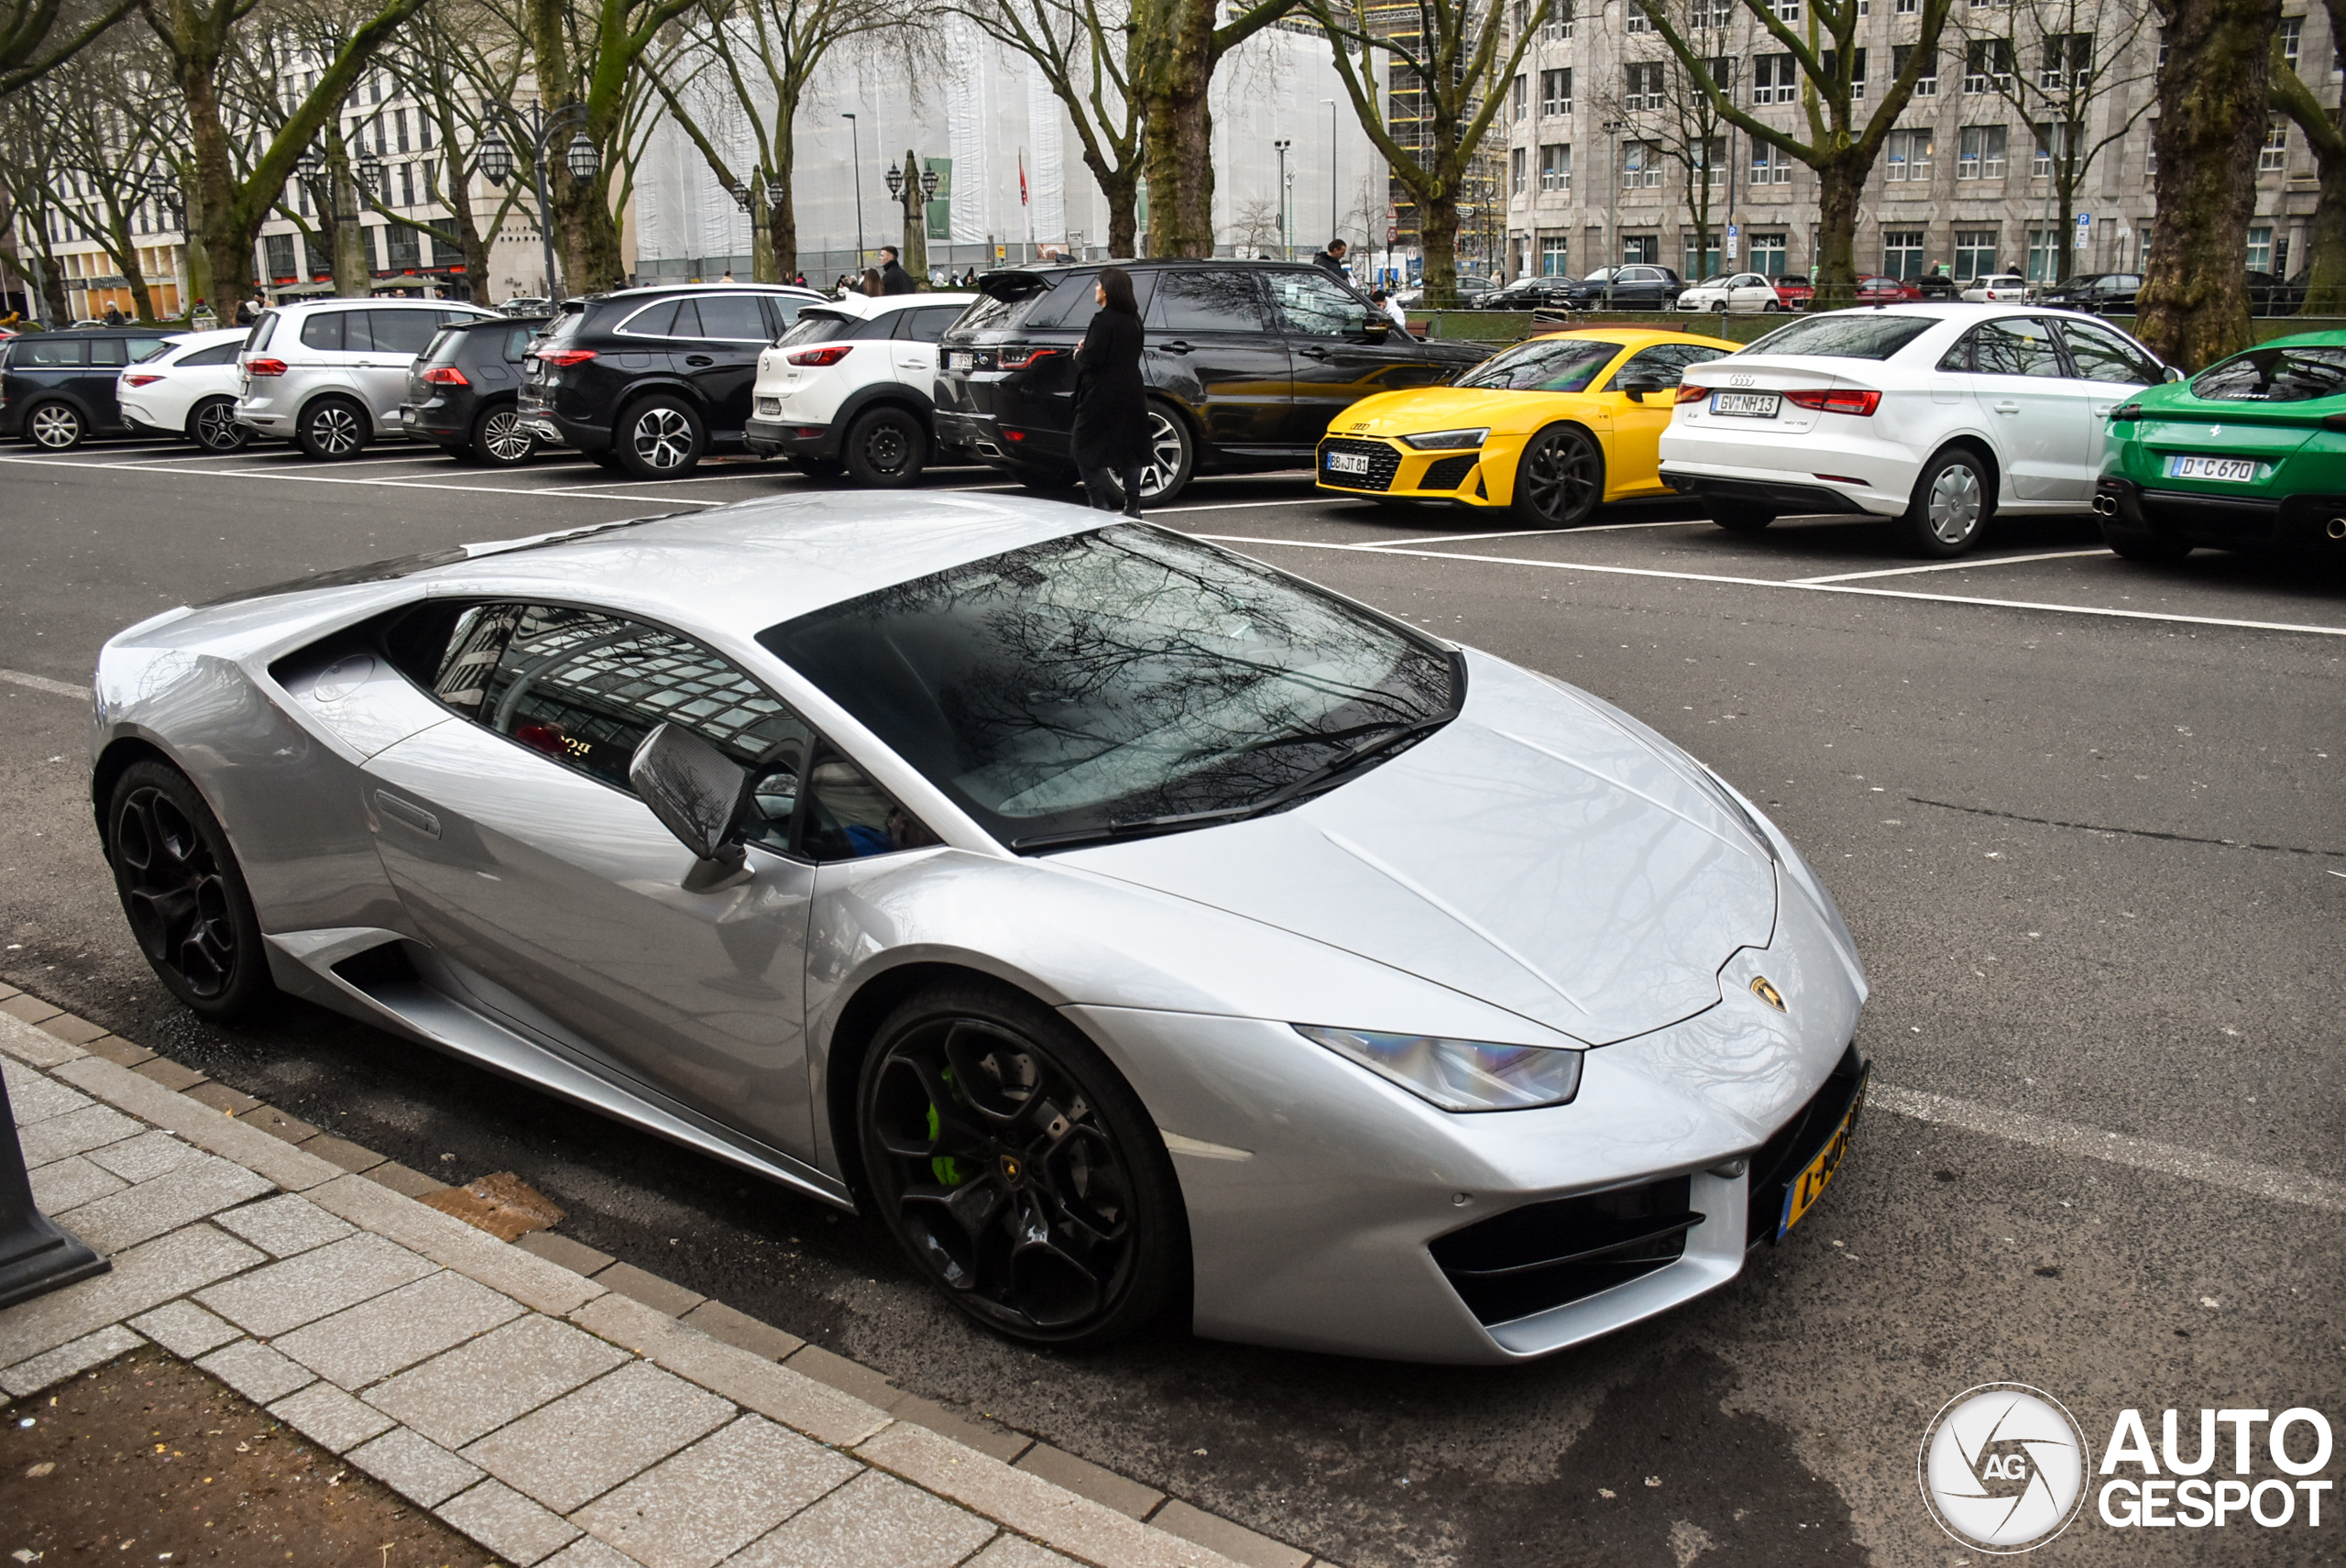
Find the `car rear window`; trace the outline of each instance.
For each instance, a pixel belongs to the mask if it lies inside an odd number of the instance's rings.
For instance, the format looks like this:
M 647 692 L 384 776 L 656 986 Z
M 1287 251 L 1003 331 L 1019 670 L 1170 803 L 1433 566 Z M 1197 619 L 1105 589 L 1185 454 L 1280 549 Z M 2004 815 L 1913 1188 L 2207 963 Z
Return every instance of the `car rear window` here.
M 265 311 L 255 322 L 242 345 L 246 351 L 258 352 L 266 347 L 271 334 L 280 317 L 275 311 Z
M 1785 356 L 1820 356 L 1885 360 L 1937 323 L 1937 317 L 1868 312 L 1834 313 L 1796 322 L 1756 340 L 1744 352 Z
M 778 341 L 778 346 L 786 347 L 833 341 L 846 335 L 861 318 L 839 312 L 817 308 L 804 310 Z
M 988 277 L 981 281 L 981 297 L 970 306 L 956 327 L 960 334 L 996 330 L 1011 330 L 1025 325 L 1029 317 L 1051 293 L 1051 280 L 1025 272 Z
M 173 362 L 176 367 L 224 367 L 235 364 L 242 344 L 232 341 L 186 354 Z
M 2193 396 L 2205 400 L 2281 403 L 2321 400 L 2346 394 L 2346 346 L 2305 345 L 2253 349 L 2209 368 L 2189 383 Z

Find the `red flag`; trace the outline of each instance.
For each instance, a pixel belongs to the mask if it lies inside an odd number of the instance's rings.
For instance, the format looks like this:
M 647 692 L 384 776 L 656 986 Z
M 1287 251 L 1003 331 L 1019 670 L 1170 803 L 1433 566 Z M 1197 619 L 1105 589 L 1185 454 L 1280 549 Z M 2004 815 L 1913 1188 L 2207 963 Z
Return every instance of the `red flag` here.
M 1019 183 L 1022 207 L 1029 204 L 1028 187 L 1023 161 L 1023 149 L 1018 156 Z

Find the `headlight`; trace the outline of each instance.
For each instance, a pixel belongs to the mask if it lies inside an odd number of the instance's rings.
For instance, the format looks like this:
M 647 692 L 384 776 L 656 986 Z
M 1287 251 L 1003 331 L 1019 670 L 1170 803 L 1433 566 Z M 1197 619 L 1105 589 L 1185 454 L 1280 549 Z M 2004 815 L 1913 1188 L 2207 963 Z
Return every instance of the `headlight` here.
M 1490 432 L 1487 427 L 1404 435 L 1399 438 L 1410 447 L 1420 450 L 1454 450 L 1480 448 Z
M 1445 1110 L 1454 1112 L 1495 1111 L 1567 1103 L 1574 1097 L 1581 1076 L 1583 1052 L 1574 1049 L 1514 1046 L 1439 1037 L 1297 1025 L 1299 1033 Z

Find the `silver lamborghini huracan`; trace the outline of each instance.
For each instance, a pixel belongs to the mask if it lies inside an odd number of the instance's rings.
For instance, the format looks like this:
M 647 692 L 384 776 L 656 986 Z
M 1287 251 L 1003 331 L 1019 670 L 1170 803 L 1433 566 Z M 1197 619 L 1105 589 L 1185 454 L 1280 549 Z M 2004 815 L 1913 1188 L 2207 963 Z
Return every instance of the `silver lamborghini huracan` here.
M 1851 1041 L 1867 987 L 1849 932 L 1805 861 L 1752 805 L 1673 744 L 1588 693 L 1425 633 L 1299 578 L 1180 534 L 1038 500 L 892 494 L 775 499 L 387 562 L 154 617 L 109 641 L 95 675 L 93 800 L 127 919 L 161 979 L 192 1009 L 225 1020 L 288 991 L 620 1118 L 834 1205 L 876 1209 L 918 1270 L 980 1322 L 1029 1343 L 1096 1344 L 1176 1313 L 1213 1337 L 1418 1361 L 1503 1362 L 1549 1354 L 1711 1290 L 1799 1220 L 1836 1171 L 1862 1105 L 1866 1069 Z

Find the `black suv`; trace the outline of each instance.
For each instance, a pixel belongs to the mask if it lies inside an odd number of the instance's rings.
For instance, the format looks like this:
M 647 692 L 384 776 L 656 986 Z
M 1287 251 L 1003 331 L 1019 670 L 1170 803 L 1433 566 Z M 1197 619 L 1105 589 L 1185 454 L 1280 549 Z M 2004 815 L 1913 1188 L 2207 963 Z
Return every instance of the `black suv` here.
M 458 459 L 501 466 L 521 463 L 534 454 L 535 437 L 521 424 L 517 402 L 532 343 L 548 317 L 465 319 L 444 324 L 410 367 L 397 428 L 407 436 L 435 443 Z
M 531 353 L 518 406 L 521 425 L 539 440 L 576 449 L 595 461 L 642 479 L 673 477 L 689 471 L 708 451 L 741 448 L 760 354 L 795 321 L 799 310 L 823 299 L 812 291 L 775 285 L 722 284 L 638 288 L 567 302 Z
M 1602 311 L 1669 310 L 1686 285 L 1673 269 L 1652 264 L 1632 263 L 1600 269 L 1582 279 L 1569 280 L 1571 303 L 1579 309 Z
M 129 433 L 117 401 L 118 378 L 125 367 L 161 352 L 169 341 L 170 329 L 147 327 L 28 333 L 0 343 L 5 353 L 5 370 L 0 370 L 0 437 L 22 437 L 50 450 L 68 450 L 91 435 Z
M 1144 379 L 1148 389 L 1154 463 L 1143 477 L 1144 497 L 1168 501 L 1199 471 L 1248 471 L 1310 466 L 1331 421 L 1354 401 L 1376 392 L 1443 381 L 1485 356 L 1480 346 L 1412 338 L 1358 291 L 1312 265 L 1170 258 L 1119 262 L 1132 276 L 1145 326 Z M 978 282 L 981 296 L 940 339 L 934 422 L 939 444 L 1003 469 L 1036 488 L 1061 488 L 1075 480 L 1069 447 L 1074 381 L 1072 356 L 1094 312 L 1098 266 L 1056 267 L 986 273 Z

